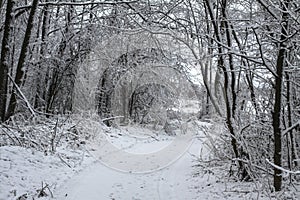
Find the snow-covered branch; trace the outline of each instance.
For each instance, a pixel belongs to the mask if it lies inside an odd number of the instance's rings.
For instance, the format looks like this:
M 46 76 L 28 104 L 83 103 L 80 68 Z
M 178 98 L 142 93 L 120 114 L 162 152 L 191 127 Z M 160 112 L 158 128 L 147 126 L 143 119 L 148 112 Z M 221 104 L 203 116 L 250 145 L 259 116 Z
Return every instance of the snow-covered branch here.
M 89 1 L 83 2 L 63 2 L 57 1 L 49 2 L 39 3 L 39 6 L 80 6 L 97 5 L 110 5 L 125 4 L 129 4 L 139 2 L 136 0 L 132 0 L 134 1 L 128 1 L 112 2 L 108 2 L 104 1 L 100 2 Z M 25 6 L 20 6 L 14 9 L 14 11 L 25 9 L 27 9 L 31 8 L 31 5 L 23 5 Z
M 283 172 L 287 173 L 288 174 L 296 174 L 296 175 L 300 174 L 300 171 L 292 171 L 276 165 L 268 160 L 269 159 L 266 159 L 267 163 L 271 165 L 273 167 L 282 171 Z

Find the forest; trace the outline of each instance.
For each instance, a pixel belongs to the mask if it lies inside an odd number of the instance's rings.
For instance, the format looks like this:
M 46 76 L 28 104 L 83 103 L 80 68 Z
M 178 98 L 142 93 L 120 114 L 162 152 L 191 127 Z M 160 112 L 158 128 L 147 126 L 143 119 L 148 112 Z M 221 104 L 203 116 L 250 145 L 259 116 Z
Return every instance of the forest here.
M 281 194 L 293 188 L 300 190 L 300 79 L 300 0 L 294 0 L 101 0 L 66 0 L 62 1 L 48 0 L 0 0 L 0 147 L 17 146 L 55 154 L 57 148 L 61 145 L 63 140 L 79 146 L 85 144 L 91 137 L 91 124 L 79 125 L 73 119 L 81 115 L 81 121 L 89 119 L 108 128 L 141 126 L 148 130 L 161 131 L 172 136 L 195 131 L 188 123 L 192 121 L 210 122 L 212 126 L 198 128 L 211 138 L 211 132 L 220 132 L 211 143 L 213 157 L 212 161 L 205 161 L 206 165 L 215 165 L 226 162 L 226 171 L 240 182 L 253 182 L 263 179 L 268 180 L 265 189 L 272 193 Z M 68 124 L 67 132 L 63 133 L 62 128 Z M 203 167 L 200 159 L 198 168 Z

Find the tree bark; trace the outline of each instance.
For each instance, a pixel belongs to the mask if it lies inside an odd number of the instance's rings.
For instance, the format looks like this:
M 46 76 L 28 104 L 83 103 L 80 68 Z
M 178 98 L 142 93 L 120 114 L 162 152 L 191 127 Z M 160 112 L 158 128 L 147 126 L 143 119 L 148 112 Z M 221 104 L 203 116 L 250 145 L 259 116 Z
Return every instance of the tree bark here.
M 10 26 L 12 19 L 12 10 L 14 5 L 14 1 L 13 0 L 9 0 L 7 1 L 6 14 L 3 37 L 2 42 L 0 68 L 0 121 L 5 121 L 6 110 L 7 100 L 7 89 L 8 79 L 9 61 L 10 48 L 9 44 L 10 36 Z M 2 6 L 2 1 L 1 4 Z
M 231 105 L 232 118 L 235 119 L 236 107 L 237 95 L 235 87 L 236 87 L 236 76 L 234 70 L 234 68 L 233 55 L 231 54 L 228 55 L 229 61 L 229 66 L 231 78 L 231 84 L 230 84 L 232 100 Z M 226 11 L 227 4 L 227 0 L 223 0 L 222 3 L 222 11 L 223 22 L 225 30 L 227 43 L 228 47 L 232 47 L 231 31 L 230 30 L 231 28 L 228 21 Z
M 272 114 L 273 119 L 272 126 L 273 124 L 274 146 L 274 165 L 281 167 L 282 165 L 282 149 L 281 126 L 281 117 L 282 101 L 281 103 L 282 97 L 282 85 L 283 73 L 285 65 L 286 45 L 286 41 L 289 27 L 288 18 L 289 15 L 287 10 L 289 6 L 290 2 L 289 0 L 283 2 L 281 6 L 282 11 L 282 25 L 280 38 L 279 49 L 276 65 L 275 88 L 275 99 L 273 111 L 273 116 Z M 279 168 L 274 168 L 274 177 L 273 175 L 274 180 L 273 184 L 276 191 L 280 191 L 282 184 L 282 170 L 278 169 Z
M 32 30 L 34 25 L 34 18 L 35 14 L 39 1 L 40 0 L 33 0 L 32 5 L 30 12 L 23 42 L 20 54 L 16 71 L 15 82 L 18 87 L 20 87 L 23 81 L 25 69 L 23 68 L 26 66 L 24 66 L 27 54 L 29 44 Z M 14 114 L 17 102 L 17 98 L 15 90 L 14 90 L 11 97 L 9 104 L 7 113 L 6 118 L 7 119 Z

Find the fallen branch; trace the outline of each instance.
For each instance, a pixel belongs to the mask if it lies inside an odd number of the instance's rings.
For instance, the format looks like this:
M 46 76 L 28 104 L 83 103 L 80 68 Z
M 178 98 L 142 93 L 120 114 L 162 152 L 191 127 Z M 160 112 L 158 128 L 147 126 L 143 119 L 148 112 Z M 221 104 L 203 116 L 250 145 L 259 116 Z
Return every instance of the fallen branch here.
M 7 74 L 9 78 L 13 84 L 15 88 L 16 88 L 18 92 L 21 96 L 25 102 L 27 106 L 27 107 L 33 116 L 36 116 L 35 112 L 31 105 L 25 96 L 22 92 L 18 85 L 17 85 L 13 79 L 10 75 L 11 74 Z
M 119 118 L 124 118 L 124 116 L 114 116 L 116 117 L 111 117 L 102 119 L 102 122 L 111 120 Z

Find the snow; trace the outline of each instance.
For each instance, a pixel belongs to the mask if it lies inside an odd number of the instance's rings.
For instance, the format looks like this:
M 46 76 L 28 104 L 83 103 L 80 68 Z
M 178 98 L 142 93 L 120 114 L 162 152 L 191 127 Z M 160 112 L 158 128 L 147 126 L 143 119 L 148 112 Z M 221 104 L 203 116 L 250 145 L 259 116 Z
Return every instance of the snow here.
M 199 153 L 195 143 L 194 148 L 190 148 L 186 154 L 171 165 L 165 168 L 147 173 L 133 173 L 123 172 L 107 167 L 100 162 L 97 163 L 75 177 L 62 188 L 60 190 L 60 196 L 56 199 L 72 199 L 76 200 L 83 199 L 134 199 L 136 200 L 141 199 L 145 200 L 162 199 L 197 199 L 197 195 L 193 188 L 193 182 L 189 182 L 192 177 L 191 161 L 193 158 L 192 153 Z
M 166 147 L 171 144 L 175 137 L 164 134 L 159 134 L 159 140 L 157 134 L 159 133 L 156 134 L 152 131 L 147 128 L 138 127 L 134 126 L 129 126 L 131 127 L 121 127 L 121 129 L 120 130 L 116 130 L 110 134 L 107 138 L 108 141 L 117 148 L 120 149 L 124 150 L 126 152 L 136 154 L 142 154 L 153 153 L 154 151 L 158 151 Z M 135 133 L 139 133 L 140 134 L 135 134 Z
M 229 176 L 230 162 L 219 160 L 213 160 L 212 151 L 209 144 L 219 133 L 208 137 L 202 132 L 189 127 L 194 134 L 171 136 L 142 127 L 130 126 L 131 127 L 103 128 L 99 131 L 100 137 L 96 137 L 75 148 L 68 145 L 59 146 L 56 153 L 42 152 L 21 147 L 7 146 L 0 147 L 0 200 L 15 200 L 26 194 L 28 199 L 61 200 L 136 200 L 154 200 L 209 199 L 213 200 L 228 199 L 232 200 L 243 199 L 299 199 L 299 194 L 285 188 L 282 193 L 271 194 L 267 193 L 268 181 L 263 179 L 252 182 L 240 182 Z M 162 153 L 167 149 L 177 140 L 188 139 L 183 146 L 175 150 L 176 157 L 171 151 L 167 154 Z M 112 150 L 107 158 L 112 157 L 117 162 L 110 165 L 110 160 L 101 159 L 101 155 L 105 157 L 105 146 L 109 146 L 106 150 Z M 195 123 L 204 130 L 211 125 L 205 122 Z M 157 158 L 164 158 L 148 164 L 144 158 L 152 159 L 150 155 Z M 131 155 L 137 162 L 133 165 L 124 155 Z M 46 196 L 37 199 L 42 187 Z M 124 165 L 118 165 L 120 158 Z M 152 168 L 155 164 L 161 166 Z M 128 166 L 126 170 L 121 166 Z M 122 152 L 121 155 L 115 152 Z M 294 186 L 299 188 L 299 184 Z
M 136 142 L 126 147 L 126 149 L 131 149 L 131 152 L 125 151 L 121 148 L 117 148 L 113 143 L 109 141 L 103 142 L 99 145 L 97 142 L 93 145 L 92 145 L 95 150 L 92 154 L 98 159 L 105 165 L 112 168 L 123 172 L 138 173 L 152 172 L 153 171 L 164 168 L 174 162 L 182 156 L 191 144 L 193 135 L 189 134 L 174 136 L 173 135 L 173 139 L 168 138 L 166 141 L 166 135 L 158 135 L 155 139 L 151 135 L 147 137 L 132 135 L 127 134 L 120 138 L 125 138 L 118 141 L 126 144 L 130 138 L 136 139 Z M 119 140 L 118 137 L 110 135 L 110 138 Z M 137 133 L 143 133 L 143 128 L 139 130 L 138 129 Z M 137 138 L 144 139 L 138 141 Z
M 84 151 L 67 149 L 63 147 L 58 148 L 56 155 L 45 155 L 45 153 L 20 147 L 12 146 L 4 146 L 0 148 L 0 200 L 4 200 L 15 199 L 20 196 L 27 194 L 26 196 L 37 196 L 38 194 L 37 190 L 41 189 L 43 184 L 43 186 L 48 185 L 49 189 L 45 189 L 49 195 L 62 183 L 73 176 L 75 172 L 80 170 L 91 164 L 95 160 Z M 68 163 L 67 166 L 64 162 Z

